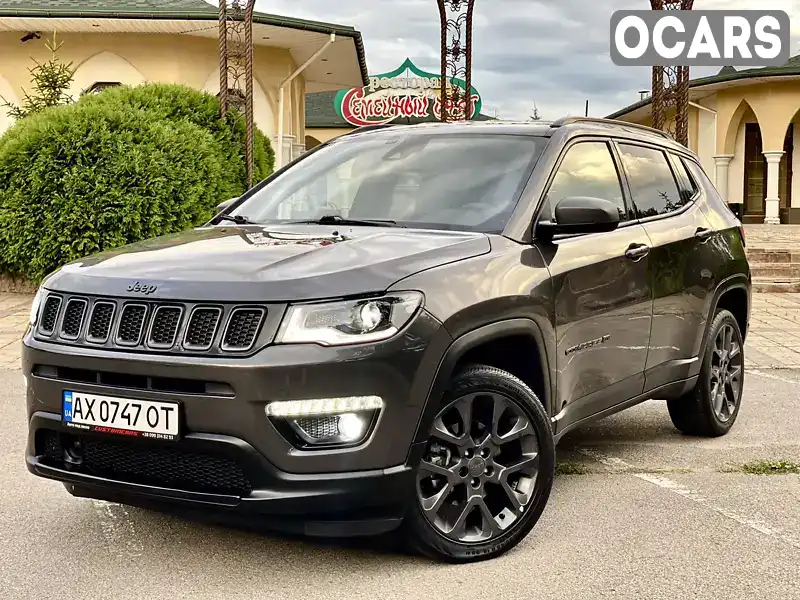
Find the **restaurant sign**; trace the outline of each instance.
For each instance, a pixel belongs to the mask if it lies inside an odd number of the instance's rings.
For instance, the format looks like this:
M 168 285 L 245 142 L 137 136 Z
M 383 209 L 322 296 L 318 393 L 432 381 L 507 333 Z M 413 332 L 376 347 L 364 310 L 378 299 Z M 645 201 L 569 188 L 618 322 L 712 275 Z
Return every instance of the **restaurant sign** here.
M 414 65 L 410 59 L 406 59 L 401 66 L 392 72 L 370 76 L 370 84 L 365 87 L 338 91 L 334 101 L 337 114 L 350 124 L 356 126 L 361 126 L 387 123 L 399 118 L 421 119 L 433 115 L 437 120 L 441 119 L 442 110 L 441 93 L 441 76 L 425 72 Z M 466 105 L 465 94 L 461 93 L 457 103 L 448 102 L 447 110 L 448 120 L 465 113 L 464 109 Z M 470 119 L 481 112 L 482 99 L 473 86 L 470 93 L 471 103 Z M 448 85 L 460 88 L 463 93 L 466 84 L 462 79 L 451 78 Z

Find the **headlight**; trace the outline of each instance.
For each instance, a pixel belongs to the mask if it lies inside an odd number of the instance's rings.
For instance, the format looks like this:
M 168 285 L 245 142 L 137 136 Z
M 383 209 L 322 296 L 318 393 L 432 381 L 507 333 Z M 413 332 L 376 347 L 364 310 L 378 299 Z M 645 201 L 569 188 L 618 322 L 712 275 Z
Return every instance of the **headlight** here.
M 320 304 L 295 305 L 290 307 L 278 333 L 276 341 L 283 344 L 300 343 L 315 343 L 327 346 L 363 343 L 379 341 L 391 338 L 407 324 L 422 304 L 423 296 L 418 292 L 401 292 L 374 299 L 366 299 Z
M 30 311 L 30 315 L 29 320 L 31 326 L 36 325 L 38 318 L 41 305 L 42 293 L 41 288 L 39 288 L 34 296 Z

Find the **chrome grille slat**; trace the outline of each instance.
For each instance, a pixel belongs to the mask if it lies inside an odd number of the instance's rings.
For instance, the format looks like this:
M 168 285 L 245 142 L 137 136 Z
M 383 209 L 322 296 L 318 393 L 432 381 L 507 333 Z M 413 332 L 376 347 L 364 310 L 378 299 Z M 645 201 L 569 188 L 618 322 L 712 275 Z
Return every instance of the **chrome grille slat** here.
M 67 302 L 62 316 L 59 337 L 66 340 L 76 340 L 79 336 L 84 320 L 88 304 L 87 300 L 80 298 L 70 298 Z
M 221 318 L 223 310 L 219 307 L 203 306 L 198 306 L 193 309 L 191 313 L 184 337 L 183 346 L 186 350 L 201 351 L 205 351 L 210 349 L 213 344 Z
M 54 333 L 62 303 L 62 296 L 50 294 L 46 299 L 42 311 L 42 316 L 39 327 L 39 331 L 43 334 L 48 336 Z
M 118 345 L 129 347 L 134 347 L 140 345 L 148 310 L 147 305 L 138 303 L 130 303 L 123 306 L 117 325 L 115 341 Z
M 87 341 L 99 344 L 105 343 L 109 338 L 116 310 L 115 303 L 108 301 L 101 300 L 95 302 L 92 309 L 86 334 Z
M 147 345 L 152 348 L 165 349 L 171 348 L 175 343 L 183 314 L 183 310 L 180 306 L 166 305 L 160 305 L 155 309 L 149 326 L 147 338 Z
M 225 329 L 221 346 L 222 350 L 239 352 L 248 351 L 254 344 L 259 332 L 265 316 L 266 312 L 263 308 L 253 307 L 237 307 L 232 310 Z

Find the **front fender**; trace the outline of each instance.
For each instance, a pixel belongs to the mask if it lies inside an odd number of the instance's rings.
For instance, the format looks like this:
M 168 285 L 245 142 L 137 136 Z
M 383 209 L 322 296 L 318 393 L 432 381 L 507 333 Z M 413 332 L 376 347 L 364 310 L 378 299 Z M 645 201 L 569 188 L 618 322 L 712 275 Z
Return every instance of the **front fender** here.
M 526 318 L 514 318 L 496 322 L 476 328 L 456 338 L 448 347 L 440 361 L 416 430 L 414 443 L 426 441 L 430 427 L 440 407 L 439 399 L 443 396 L 453 376 L 460 359 L 470 350 L 488 342 L 505 337 L 524 335 L 531 336 L 539 349 L 540 367 L 545 379 L 544 383 L 545 397 L 540 399 L 543 403 L 548 416 L 552 417 L 552 400 L 555 396 L 554 384 L 555 378 L 553 371 L 555 367 L 554 361 L 550 360 L 550 354 L 543 331 L 536 321 Z

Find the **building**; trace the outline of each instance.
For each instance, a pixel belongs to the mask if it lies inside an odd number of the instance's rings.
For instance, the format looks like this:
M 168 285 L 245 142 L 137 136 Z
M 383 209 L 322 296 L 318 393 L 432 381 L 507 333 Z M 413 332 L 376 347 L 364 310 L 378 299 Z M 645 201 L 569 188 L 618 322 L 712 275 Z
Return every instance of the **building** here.
M 738 71 L 732 67 L 725 67 L 715 76 L 690 81 L 689 147 L 699 155 L 707 172 L 714 178 L 718 189 L 745 223 L 800 223 L 800 177 L 794 178 L 792 173 L 800 171 L 800 152 L 794 151 L 800 144 L 800 57 L 796 56 L 782 66 Z M 648 125 L 652 123 L 651 100 L 646 98 L 613 114 L 609 117 Z
M 418 67 L 407 57 L 395 71 L 369 76 L 368 85 L 339 91 L 314 93 L 307 96 L 305 110 L 306 130 L 305 147 L 309 149 L 361 126 L 384 123 L 405 124 L 439 121 L 441 110 L 441 75 L 425 72 Z M 482 99 L 477 90 L 472 86 L 472 120 L 492 120 L 481 113 Z M 454 80 L 455 85 L 464 89 L 465 81 Z
M 145 82 L 179 83 L 215 94 L 219 93 L 218 8 L 202 0 L 0 0 L 0 97 L 19 105 L 25 90 L 30 88 L 30 69 L 34 60 L 45 61 L 51 58 L 44 41 L 55 32 L 63 44 L 58 56 L 76 69 L 70 93 L 74 98 L 109 85 L 136 85 Z M 306 94 L 365 85 L 369 83 L 361 33 L 350 27 L 257 13 L 254 17 L 254 109 L 256 125 L 271 139 L 283 164 L 304 151 Z M 0 109 L 0 133 L 11 125 L 12 119 Z M 282 131 L 283 149 L 279 151 L 277 139 Z

